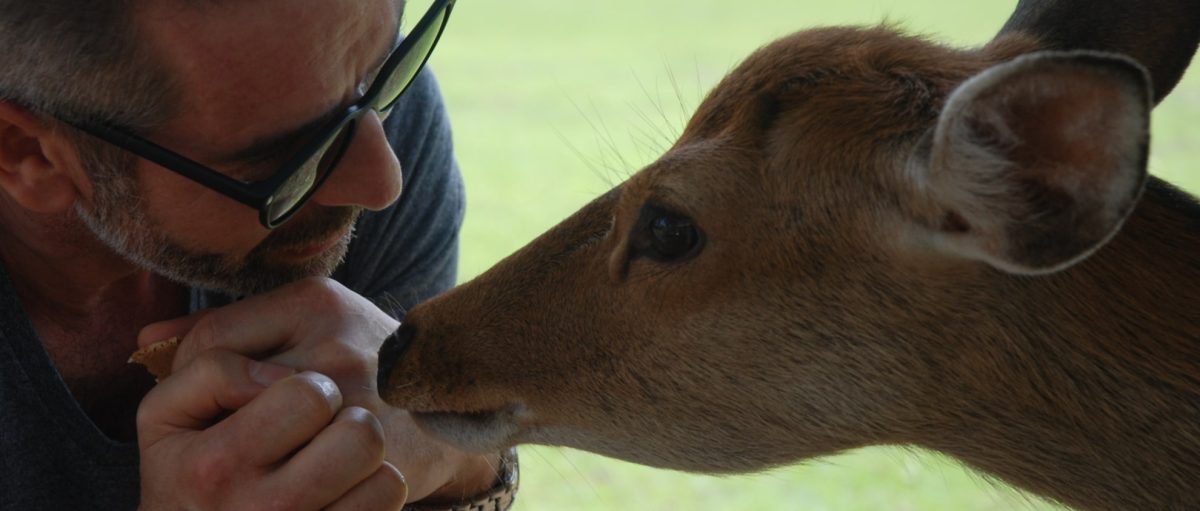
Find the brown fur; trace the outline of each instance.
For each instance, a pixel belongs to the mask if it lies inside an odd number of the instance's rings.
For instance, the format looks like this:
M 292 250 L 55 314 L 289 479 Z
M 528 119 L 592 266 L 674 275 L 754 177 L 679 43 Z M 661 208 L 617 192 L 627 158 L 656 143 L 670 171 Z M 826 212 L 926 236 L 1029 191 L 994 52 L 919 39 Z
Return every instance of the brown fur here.
M 412 344 L 388 375 L 384 398 L 411 410 L 425 429 L 463 446 L 486 450 L 526 442 L 572 446 L 645 464 L 708 472 L 751 471 L 868 444 L 910 444 L 936 449 L 1030 491 L 1087 509 L 1179 509 L 1200 507 L 1200 214 L 1194 200 L 1154 178 L 1117 237 L 1084 261 L 1049 275 L 1021 276 L 929 248 L 912 237 L 914 226 L 957 232 L 971 227 L 929 204 L 906 171 L 952 91 L 970 75 L 1038 48 L 1028 36 L 1003 37 L 978 51 L 958 51 L 882 29 L 834 28 L 798 33 L 757 51 L 708 96 L 678 141 L 662 158 L 473 281 L 411 311 L 405 324 Z M 701 255 L 675 264 L 633 256 L 635 225 L 646 202 L 684 213 L 705 231 Z

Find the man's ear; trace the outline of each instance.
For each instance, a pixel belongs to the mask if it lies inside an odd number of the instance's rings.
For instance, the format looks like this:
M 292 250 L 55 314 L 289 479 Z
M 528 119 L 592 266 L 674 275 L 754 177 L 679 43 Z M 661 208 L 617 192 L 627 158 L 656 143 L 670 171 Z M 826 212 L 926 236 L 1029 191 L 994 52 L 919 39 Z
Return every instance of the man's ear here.
M 80 196 L 80 191 L 69 166 L 78 159 L 73 157 L 75 150 L 64 135 L 51 125 L 22 107 L 8 101 L 0 100 L 0 190 L 26 209 L 38 213 L 55 213 L 64 211 L 72 206 Z
M 1126 57 L 1090 52 L 1047 52 L 1034 54 L 992 67 L 964 83 L 950 96 L 934 131 L 925 184 L 942 220 L 934 235 L 940 247 L 957 255 L 986 262 L 999 269 L 1018 274 L 1040 274 L 1064 268 L 1086 257 L 1113 236 L 1133 209 L 1147 179 L 1148 131 L 1151 100 L 1148 74 L 1141 66 Z

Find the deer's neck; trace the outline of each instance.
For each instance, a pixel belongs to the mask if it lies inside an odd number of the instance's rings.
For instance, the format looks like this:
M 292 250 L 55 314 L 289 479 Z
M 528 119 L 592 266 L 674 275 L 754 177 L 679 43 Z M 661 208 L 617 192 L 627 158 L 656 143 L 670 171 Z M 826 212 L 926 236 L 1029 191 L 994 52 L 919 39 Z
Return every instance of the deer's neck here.
M 1080 265 L 1053 276 L 1018 278 L 997 276 L 1002 292 L 987 300 L 972 325 L 962 324 L 954 351 L 944 370 L 955 373 L 941 392 L 947 421 L 954 434 L 924 440 L 933 447 L 951 453 L 976 466 L 1026 488 L 1086 509 L 1171 509 L 1200 507 L 1200 206 L 1161 181 L 1153 179 L 1139 205 L 1115 239 Z

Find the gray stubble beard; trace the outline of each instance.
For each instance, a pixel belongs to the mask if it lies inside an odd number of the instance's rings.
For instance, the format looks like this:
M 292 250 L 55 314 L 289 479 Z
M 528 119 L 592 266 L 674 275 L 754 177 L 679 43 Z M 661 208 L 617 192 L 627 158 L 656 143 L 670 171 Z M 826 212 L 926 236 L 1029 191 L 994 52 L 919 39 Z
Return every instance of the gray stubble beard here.
M 102 243 L 131 262 L 181 284 L 239 295 L 260 293 L 306 277 L 327 276 L 344 260 L 353 231 L 353 224 L 361 212 L 361 208 L 331 208 L 329 214 L 313 222 L 306 231 L 322 230 L 326 232 L 349 223 L 347 234 L 333 248 L 299 266 L 274 264 L 269 260 L 270 253 L 275 247 L 270 236 L 239 261 L 225 255 L 189 249 L 169 238 L 159 223 L 148 215 L 138 192 L 138 180 L 128 173 L 104 172 L 93 173 L 94 191 L 91 209 L 77 202 L 74 213 Z

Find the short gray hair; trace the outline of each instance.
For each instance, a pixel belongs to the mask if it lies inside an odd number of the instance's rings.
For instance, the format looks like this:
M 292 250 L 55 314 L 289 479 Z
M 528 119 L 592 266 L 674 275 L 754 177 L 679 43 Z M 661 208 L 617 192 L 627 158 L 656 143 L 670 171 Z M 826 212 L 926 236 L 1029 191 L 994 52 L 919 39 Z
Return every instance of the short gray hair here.
M 140 41 L 134 18 L 135 10 L 143 0 L 0 0 L 0 97 L 34 110 L 66 120 L 107 123 L 135 130 L 146 129 L 170 117 L 175 107 L 172 84 L 165 67 L 152 54 L 147 45 Z

